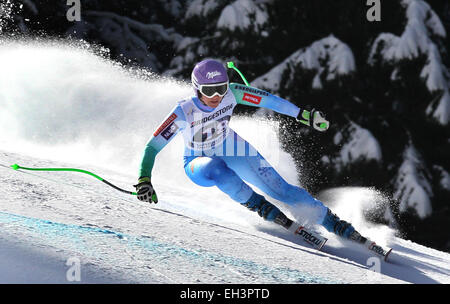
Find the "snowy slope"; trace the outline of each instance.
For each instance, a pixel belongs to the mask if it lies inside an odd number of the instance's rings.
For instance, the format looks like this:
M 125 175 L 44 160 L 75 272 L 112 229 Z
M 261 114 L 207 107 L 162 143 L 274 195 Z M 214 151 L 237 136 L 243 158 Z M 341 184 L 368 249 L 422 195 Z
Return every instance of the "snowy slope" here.
M 276 226 L 260 222 L 256 215 L 251 217 L 244 208 L 241 215 L 235 210 L 237 218 L 221 218 L 216 212 L 211 218 L 206 205 L 206 212 L 188 208 L 193 198 L 200 204 L 207 204 L 210 198 L 195 194 L 195 188 L 188 194 L 177 187 L 158 184 L 160 203 L 153 207 L 120 193 L 89 177 L 72 173 L 42 173 L 17 172 L 1 165 L 0 181 L 2 194 L 0 220 L 2 229 L 0 257 L 3 262 L 9 251 L 20 245 L 22 254 L 9 254 L 8 262 L 0 264 L 1 270 L 0 282 L 64 282 L 68 268 L 66 261 L 75 257 L 81 261 L 81 282 L 182 283 L 402 283 L 450 283 L 450 255 L 396 238 L 388 242 L 396 250 L 391 263 L 380 262 L 381 275 L 371 272 L 371 256 L 362 249 L 332 238 L 322 252 L 318 252 Z M 17 162 L 31 166 L 71 166 L 64 163 L 56 163 L 9 152 L 0 152 L 0 160 L 2 164 Z M 94 168 L 98 174 L 111 177 L 111 181 L 126 187 L 131 177 L 100 168 Z M 249 224 L 238 223 L 247 217 L 252 218 Z M 36 269 L 19 266 L 25 263 L 33 264 Z M 223 199 L 221 204 L 234 204 Z M 31 273 L 32 277 L 24 276 L 24 272 Z
M 321 230 L 330 239 L 323 251 L 318 252 L 274 224 L 263 222 L 258 216 L 232 201 L 215 188 L 199 188 L 188 180 L 182 169 L 182 140 L 178 137 L 158 155 L 153 181 L 160 201 L 156 206 L 142 203 L 134 197 L 118 192 L 89 176 L 77 173 L 13 171 L 9 166 L 14 163 L 30 167 L 78 167 L 90 170 L 123 188 L 131 190 L 136 177 L 140 156 L 149 136 L 179 99 L 191 92 L 186 84 L 134 74 L 92 53 L 89 49 L 55 43 L 8 43 L 0 44 L 0 218 L 0 282 L 67 282 L 68 261 L 79 260 L 81 264 L 81 283 L 116 282 L 145 283 L 450 283 L 450 255 L 395 237 L 395 231 L 388 227 L 371 225 L 364 220 L 363 210 L 382 206 L 383 201 L 376 191 L 363 188 L 344 188 L 327 191 L 323 198 L 341 217 L 354 223 L 359 230 L 381 244 L 393 246 L 395 253 L 390 264 L 372 258 L 365 250 L 339 240 Z M 233 118 L 231 126 L 245 138 L 250 140 L 290 183 L 297 183 L 292 158 L 281 150 L 276 135 L 276 123 L 248 118 Z M 303 221 L 302 215 L 278 202 L 274 202 L 291 216 Z M 259 137 L 254 137 L 254 130 L 258 130 Z

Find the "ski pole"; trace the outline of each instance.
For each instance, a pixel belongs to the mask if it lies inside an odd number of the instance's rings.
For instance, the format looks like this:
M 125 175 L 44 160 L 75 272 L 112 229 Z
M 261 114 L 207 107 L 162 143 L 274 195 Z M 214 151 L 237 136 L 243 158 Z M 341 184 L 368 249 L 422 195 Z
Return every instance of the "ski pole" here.
M 249 86 L 249 84 L 245 77 L 243 75 L 240 71 L 238 68 L 237 70 L 237 68 L 232 61 L 228 62 L 227 63 L 227 67 L 231 69 L 234 69 L 240 76 L 246 85 L 247 86 Z
M 137 195 L 137 193 L 125 190 L 118 187 L 99 176 L 93 173 L 86 170 L 79 169 L 73 168 L 31 168 L 23 167 L 17 164 L 16 164 L 9 166 L 15 170 L 19 170 L 20 169 L 24 170 L 37 171 L 66 171 L 82 173 L 87 174 L 101 181 L 115 189 L 124 193 L 132 195 Z

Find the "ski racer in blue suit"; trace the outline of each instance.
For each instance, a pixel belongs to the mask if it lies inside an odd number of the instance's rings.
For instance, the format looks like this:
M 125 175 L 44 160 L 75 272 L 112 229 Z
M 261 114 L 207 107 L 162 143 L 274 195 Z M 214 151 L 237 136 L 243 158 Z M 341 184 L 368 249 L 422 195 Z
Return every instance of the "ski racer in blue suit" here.
M 249 184 L 254 185 L 269 196 L 291 206 L 298 204 L 313 211 L 315 223 L 322 225 L 329 231 L 346 238 L 354 239 L 360 236 L 351 224 L 341 220 L 322 203 L 300 187 L 287 183 L 253 146 L 231 129 L 228 124 L 237 104 L 267 108 L 279 113 L 301 120 L 318 131 L 326 131 L 330 124 L 319 111 L 305 111 L 288 101 L 257 88 L 229 82 L 226 69 L 221 62 L 213 60 L 203 60 L 195 66 L 192 73 L 192 81 L 196 94 L 190 98 L 180 101 L 168 115 L 150 139 L 144 151 L 140 168 L 137 188 L 138 200 L 157 203 L 157 197 L 151 182 L 151 175 L 156 156 L 179 132 L 183 134 L 185 144 L 184 157 L 184 168 L 187 175 L 195 184 L 205 187 L 216 186 L 233 200 L 256 212 L 266 220 L 274 222 L 288 229 L 293 222 L 282 212 L 263 196 L 255 192 Z

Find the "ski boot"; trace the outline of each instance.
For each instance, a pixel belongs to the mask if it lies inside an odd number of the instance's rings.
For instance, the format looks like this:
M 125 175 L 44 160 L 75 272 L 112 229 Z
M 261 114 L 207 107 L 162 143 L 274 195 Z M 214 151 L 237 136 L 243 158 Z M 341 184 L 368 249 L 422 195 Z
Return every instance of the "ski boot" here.
M 242 205 L 253 211 L 257 212 L 259 216 L 260 216 L 266 220 L 271 221 L 275 221 L 275 220 L 282 212 L 275 206 L 271 203 L 267 201 L 264 197 L 254 192 L 252 196 L 250 198 L 246 203 L 242 203 Z
M 381 256 L 386 260 L 392 250 L 391 248 L 385 249 L 374 242 L 361 235 L 351 224 L 343 220 L 340 220 L 336 214 L 332 213 L 329 208 L 328 211 L 322 224 L 329 232 L 333 232 L 337 235 L 362 245 L 366 247 L 371 251 Z
M 269 202 L 262 196 L 258 194 L 254 193 L 248 201 L 248 202 L 241 204 L 252 211 L 256 211 L 262 217 L 266 220 L 271 221 L 279 225 L 298 236 L 318 250 L 319 250 L 323 247 L 327 240 L 319 234 L 315 232 L 310 230 L 303 226 L 295 222 L 290 219 L 282 212 L 275 206 Z
M 350 223 L 340 219 L 336 214 L 332 213 L 329 208 L 322 224 L 329 232 L 332 232 L 339 236 L 349 239 L 357 241 L 360 236 L 361 236 Z
M 250 199 L 246 203 L 242 203 L 242 205 L 253 211 L 257 212 L 259 216 L 263 218 L 268 221 L 272 221 L 281 226 L 289 230 L 294 222 L 290 219 L 274 205 L 266 200 L 264 197 L 254 192 Z

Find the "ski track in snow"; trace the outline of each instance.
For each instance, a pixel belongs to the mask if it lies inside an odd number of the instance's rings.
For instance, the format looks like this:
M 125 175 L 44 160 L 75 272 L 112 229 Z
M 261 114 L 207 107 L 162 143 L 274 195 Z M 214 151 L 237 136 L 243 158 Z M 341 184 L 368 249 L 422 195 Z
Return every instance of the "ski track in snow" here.
M 63 282 L 68 266 L 64 266 L 67 259 L 77 256 L 80 260 L 84 282 L 169 283 L 365 283 L 450 283 L 450 255 L 397 238 L 391 245 L 394 249 L 391 263 L 381 262 L 381 275 L 370 271 L 367 262 L 371 255 L 362 249 L 340 241 L 330 239 L 323 252 L 318 252 L 277 227 L 266 222 L 259 226 L 241 225 L 224 219 L 218 222 L 208 221 L 207 213 L 199 216 L 198 210 L 191 215 L 168 198 L 173 196 L 188 197 L 182 188 L 178 194 L 176 187 L 171 187 L 166 196 L 164 187 L 158 187 L 161 200 L 157 205 L 149 205 L 107 187 L 90 177 L 72 173 L 59 173 L 15 171 L 7 166 L 15 162 L 29 166 L 61 166 L 65 165 L 6 152 L 0 152 L 0 224 L 2 231 L 0 243 L 5 244 L 13 242 L 32 251 L 39 247 L 43 256 L 59 255 L 53 259 L 60 260 L 59 277 L 46 277 L 49 282 Z M 97 174 L 115 177 L 111 182 L 124 185 L 128 177 L 100 168 L 95 168 Z M 0 276 L 0 281 L 8 283 L 8 277 Z

